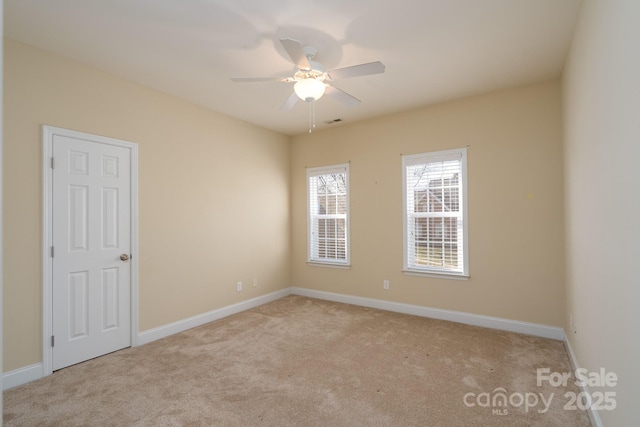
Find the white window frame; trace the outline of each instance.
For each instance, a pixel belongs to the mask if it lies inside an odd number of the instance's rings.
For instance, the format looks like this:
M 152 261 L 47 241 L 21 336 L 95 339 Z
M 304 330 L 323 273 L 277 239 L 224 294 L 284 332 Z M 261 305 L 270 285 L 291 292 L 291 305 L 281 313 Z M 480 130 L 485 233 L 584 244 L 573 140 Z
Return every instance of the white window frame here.
M 469 278 L 468 222 L 467 161 L 467 148 L 433 152 L 402 156 L 402 188 L 403 210 L 403 270 L 405 274 L 465 280 Z M 409 195 L 407 191 L 407 168 L 415 165 L 446 161 L 460 160 L 461 164 L 460 189 L 460 213 L 462 221 L 462 269 L 458 271 L 441 267 L 430 267 L 418 265 L 412 261 L 415 257 L 415 247 L 412 243 L 409 227 L 415 214 L 413 206 L 408 206 Z
M 307 253 L 307 263 L 311 265 L 325 266 L 341 268 L 350 268 L 350 188 L 349 163 L 319 167 L 307 168 L 307 238 L 308 242 Z M 313 243 L 318 241 L 314 238 L 313 233 L 317 233 L 317 221 L 321 216 L 313 213 L 316 207 L 317 199 L 311 184 L 313 178 L 318 176 L 335 174 L 338 173 L 344 173 L 346 182 L 346 214 L 341 214 L 327 215 L 328 219 L 335 218 L 345 218 L 345 259 L 329 258 L 322 258 L 318 256 L 318 247 Z

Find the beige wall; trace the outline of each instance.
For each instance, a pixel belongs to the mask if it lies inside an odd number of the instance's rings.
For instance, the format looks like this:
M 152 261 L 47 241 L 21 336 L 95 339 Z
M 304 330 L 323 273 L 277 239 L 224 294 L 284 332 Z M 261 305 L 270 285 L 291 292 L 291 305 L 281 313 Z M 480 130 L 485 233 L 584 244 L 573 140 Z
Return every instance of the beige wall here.
M 140 259 L 140 331 L 146 330 L 290 286 L 289 211 L 289 138 L 219 114 L 53 55 L 10 41 L 5 41 L 4 72 L 4 231 L 4 372 L 41 362 L 41 246 L 42 220 L 41 125 L 45 124 L 132 141 L 139 144 Z M 235 291 L 236 280 L 250 284 L 255 276 L 259 281 L 259 287 L 246 286 L 242 294 Z
M 293 138 L 291 163 L 292 203 L 292 285 L 301 287 L 551 325 L 562 326 L 564 321 L 564 275 L 561 92 L 560 83 L 556 81 L 466 99 Z M 469 145 L 468 156 L 470 280 L 461 281 L 409 276 L 402 273 L 402 232 L 401 155 L 465 147 Z M 352 268 L 347 270 L 306 265 L 306 213 L 305 168 L 339 163 L 350 162 Z M 383 290 L 383 279 L 390 279 L 390 290 Z
M 640 89 L 640 2 L 585 0 L 563 79 L 564 89 L 567 250 L 567 308 L 566 331 L 570 330 L 568 316 L 572 314 L 576 333 L 569 333 L 569 339 L 580 365 L 592 371 L 603 368 L 618 375 L 620 383 L 612 389 L 595 388 L 591 391 L 612 391 L 616 393 L 617 407 L 615 411 L 599 411 L 605 426 L 629 426 L 638 424 L 637 403 L 640 392 L 640 334 L 636 331 L 640 321 L 640 282 L 637 271 L 640 236 Z

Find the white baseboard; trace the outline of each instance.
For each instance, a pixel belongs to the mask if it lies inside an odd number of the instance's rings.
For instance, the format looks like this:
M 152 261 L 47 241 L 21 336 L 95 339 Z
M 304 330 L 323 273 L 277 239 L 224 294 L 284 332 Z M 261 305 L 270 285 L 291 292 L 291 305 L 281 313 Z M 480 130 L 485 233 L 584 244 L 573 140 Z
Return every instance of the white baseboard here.
M 565 347 L 568 354 L 574 374 L 580 367 L 567 335 L 565 332 L 564 343 Z M 600 417 L 597 409 L 590 407 L 588 413 L 590 420 L 591 424 L 596 427 L 605 427 Z M 585 392 L 588 396 L 592 396 L 587 385 L 581 386 L 581 391 Z
M 290 293 L 298 295 L 337 302 L 345 303 L 418 316 L 450 321 L 488 328 L 520 333 L 558 340 L 564 340 L 564 332 L 562 328 L 501 318 L 487 316 L 455 311 L 439 309 L 402 303 L 320 291 L 296 287 L 292 287 Z
M 199 315 L 139 333 L 134 342 L 138 345 L 145 344 L 221 318 L 273 301 L 291 294 L 291 288 L 287 288 L 276 292 L 261 296 Z M 44 377 L 43 364 L 38 363 L 2 374 L 2 389 L 6 390 Z
M 291 288 L 287 288 L 282 290 L 261 296 L 195 316 L 168 324 L 145 331 L 139 333 L 137 338 L 136 345 L 142 345 L 213 321 L 234 314 L 271 302 L 291 294 Z
M 42 362 L 7 372 L 2 375 L 2 384 L 3 390 L 6 390 L 44 377 L 44 375 Z
M 564 330 L 560 328 L 537 324 L 454 311 L 368 298 L 295 287 L 291 287 L 185 319 L 145 331 L 139 333 L 133 341 L 136 345 L 141 345 L 238 313 L 276 300 L 291 294 L 396 312 L 496 329 L 510 331 L 559 340 L 565 340 Z M 43 364 L 39 363 L 5 373 L 2 377 L 4 390 L 30 382 L 44 377 Z M 573 364 L 575 358 L 568 347 Z M 596 426 L 602 426 L 600 421 Z M 600 418 L 595 414 L 596 420 Z

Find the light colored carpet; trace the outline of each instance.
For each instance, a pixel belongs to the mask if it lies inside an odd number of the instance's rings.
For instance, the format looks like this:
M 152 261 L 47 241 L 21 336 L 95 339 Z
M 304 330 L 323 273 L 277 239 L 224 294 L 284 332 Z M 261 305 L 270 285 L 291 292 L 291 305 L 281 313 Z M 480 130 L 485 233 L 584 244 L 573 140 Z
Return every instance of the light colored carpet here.
M 558 341 L 295 296 L 291 296 L 137 348 L 126 349 L 61 370 L 46 378 L 4 392 L 4 426 L 589 426 L 589 420 L 585 412 L 564 410 L 565 391 L 579 392 L 571 383 L 567 388 L 536 385 L 536 368 L 550 368 L 551 372 L 571 372 L 571 367 L 562 343 Z M 505 407 L 481 407 L 481 393 L 497 394 L 501 386 L 509 398 L 516 393 L 542 393 L 546 399 L 553 393 L 550 409 L 544 414 L 542 402 L 526 411 L 517 396 Z M 507 411 L 506 415 L 493 414 L 494 409 Z

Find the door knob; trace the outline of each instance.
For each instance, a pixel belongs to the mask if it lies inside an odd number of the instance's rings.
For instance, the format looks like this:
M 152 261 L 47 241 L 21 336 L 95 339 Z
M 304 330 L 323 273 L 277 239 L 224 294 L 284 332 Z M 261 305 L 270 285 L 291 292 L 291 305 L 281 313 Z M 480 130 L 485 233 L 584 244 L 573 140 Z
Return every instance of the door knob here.
M 121 254 L 120 256 L 120 260 L 123 261 L 125 261 L 129 260 L 129 255 L 127 254 Z

